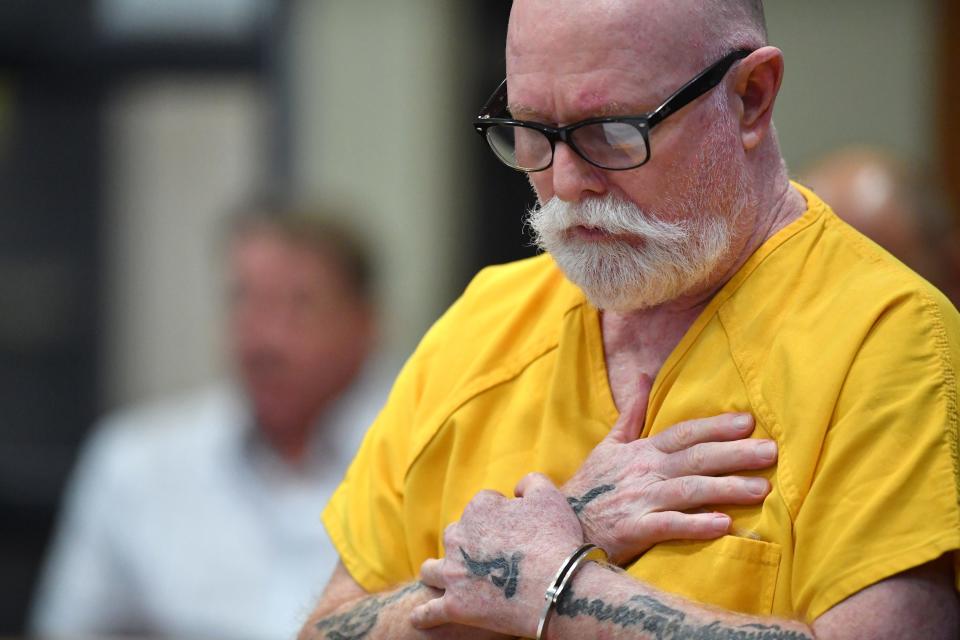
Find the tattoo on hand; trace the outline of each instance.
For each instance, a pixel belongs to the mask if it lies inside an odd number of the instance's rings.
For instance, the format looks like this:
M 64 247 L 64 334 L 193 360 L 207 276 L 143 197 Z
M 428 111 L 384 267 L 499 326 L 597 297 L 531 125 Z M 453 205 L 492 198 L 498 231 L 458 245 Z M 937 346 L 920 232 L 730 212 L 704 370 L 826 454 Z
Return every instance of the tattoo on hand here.
M 568 497 L 567 500 L 575 514 L 580 514 L 587 504 L 591 502 L 599 496 L 615 489 L 615 485 L 605 484 L 596 487 L 590 490 L 585 494 L 579 498 L 573 497 Z
M 508 600 L 516 594 L 519 575 L 519 563 L 523 556 L 521 552 L 515 552 L 508 560 L 504 555 L 489 561 L 481 561 L 471 558 L 464 549 L 460 547 L 464 562 L 470 573 L 475 576 L 482 578 L 489 576 L 491 581 L 495 586 L 504 590 L 504 595 Z
M 687 621 L 685 613 L 649 596 L 633 596 L 626 604 L 614 605 L 599 599 L 578 598 L 571 588 L 562 593 L 556 605 L 556 615 L 573 618 L 582 615 L 625 628 L 632 627 L 640 628 L 658 640 L 677 640 L 689 638 L 700 640 L 811 640 L 807 634 L 783 628 L 777 625 L 749 624 L 730 626 L 717 621 L 702 625 Z
M 374 596 L 366 599 L 350 610 L 344 613 L 330 616 L 317 621 L 314 628 L 324 633 L 324 638 L 328 640 L 359 640 L 367 636 L 377 624 L 379 612 L 389 605 L 400 600 L 406 596 L 423 588 L 422 583 L 414 582 L 394 592 L 379 596 Z

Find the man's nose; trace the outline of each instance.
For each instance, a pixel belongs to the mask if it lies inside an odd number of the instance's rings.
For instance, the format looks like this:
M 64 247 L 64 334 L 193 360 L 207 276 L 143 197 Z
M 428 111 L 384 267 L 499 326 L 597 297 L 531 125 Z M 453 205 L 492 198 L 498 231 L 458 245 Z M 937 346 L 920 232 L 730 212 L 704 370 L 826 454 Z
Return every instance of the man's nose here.
M 606 191 L 605 177 L 602 170 L 592 165 L 582 158 L 568 145 L 562 142 L 556 142 L 552 167 L 553 195 L 566 202 L 579 202 L 583 197 L 601 195 Z

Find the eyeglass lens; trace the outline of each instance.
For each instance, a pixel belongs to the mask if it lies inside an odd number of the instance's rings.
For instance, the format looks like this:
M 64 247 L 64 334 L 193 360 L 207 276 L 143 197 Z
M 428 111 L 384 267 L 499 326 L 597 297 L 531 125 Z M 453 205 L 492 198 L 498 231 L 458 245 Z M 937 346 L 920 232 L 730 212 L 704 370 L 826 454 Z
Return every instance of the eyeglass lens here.
M 648 155 L 646 140 L 635 125 L 620 122 L 590 124 L 573 130 L 570 137 L 577 150 L 588 160 L 601 167 L 613 169 L 629 168 L 646 162 Z
M 549 166 L 552 160 L 552 147 L 550 142 L 541 132 L 527 127 L 503 125 L 496 125 L 487 129 L 487 139 L 491 147 L 502 161 L 512 167 L 526 171 L 536 171 L 541 170 Z
M 610 169 L 622 169 L 641 165 L 649 158 L 646 140 L 638 128 L 631 124 L 619 122 L 588 124 L 572 130 L 569 138 L 576 151 L 593 164 Z M 529 127 L 506 125 L 496 125 L 487 129 L 487 141 L 501 160 L 512 167 L 526 171 L 537 171 L 547 168 L 552 163 L 553 149 L 550 141 L 542 132 Z

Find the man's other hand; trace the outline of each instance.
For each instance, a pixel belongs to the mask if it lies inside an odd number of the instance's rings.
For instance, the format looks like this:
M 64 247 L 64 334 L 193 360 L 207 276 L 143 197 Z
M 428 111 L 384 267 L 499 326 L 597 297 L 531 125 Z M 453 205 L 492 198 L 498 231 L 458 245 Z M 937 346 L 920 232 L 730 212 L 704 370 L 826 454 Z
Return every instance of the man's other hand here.
M 638 393 L 604 440 L 597 445 L 577 472 L 561 489 L 582 523 L 585 539 L 604 548 L 614 563 L 623 566 L 658 542 L 677 539 L 713 539 L 728 533 L 731 521 L 726 514 L 702 511 L 706 505 L 747 505 L 761 503 L 771 489 L 765 478 L 728 475 L 734 473 L 767 468 L 776 462 L 777 448 L 773 441 L 749 438 L 754 428 L 754 418 L 748 414 L 727 414 L 683 422 L 649 438 L 639 438 L 644 423 L 651 382 L 645 375 L 640 378 Z
M 480 627 L 512 636 L 534 637 L 546 587 L 565 557 L 583 542 L 581 526 L 564 497 L 546 476 L 531 473 L 517 484 L 515 500 L 492 491 L 480 491 L 466 507 L 460 520 L 447 527 L 444 536 L 445 558 L 426 560 L 421 567 L 421 581 L 442 595 L 414 609 L 410 620 L 416 628 L 425 629 L 451 623 Z

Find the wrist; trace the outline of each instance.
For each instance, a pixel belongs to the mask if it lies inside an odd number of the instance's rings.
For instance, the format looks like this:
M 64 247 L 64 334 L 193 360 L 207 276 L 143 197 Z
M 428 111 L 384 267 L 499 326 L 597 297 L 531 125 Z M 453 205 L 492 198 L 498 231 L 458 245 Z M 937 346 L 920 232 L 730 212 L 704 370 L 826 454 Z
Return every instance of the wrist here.
M 590 631 L 584 636 L 584 630 L 581 626 L 591 608 L 591 604 L 602 603 L 603 594 L 611 590 L 619 591 L 622 586 L 621 580 L 625 578 L 632 581 L 622 570 L 614 565 L 596 562 L 586 562 L 572 578 L 556 604 L 544 640 L 558 640 L 578 637 L 589 637 Z
M 535 639 L 542 640 L 549 637 L 550 620 L 555 614 L 558 604 L 579 572 L 589 564 L 596 563 L 606 564 L 608 556 L 603 549 L 591 543 L 584 543 L 578 547 L 568 556 L 564 560 L 546 589 L 544 596 L 544 604 L 537 625 Z
M 612 484 L 599 484 L 583 491 L 572 478 L 563 488 L 564 495 L 579 521 L 584 542 L 588 542 L 604 549 L 609 555 L 608 561 L 619 565 L 623 560 L 615 540 L 611 536 L 609 531 L 594 520 L 592 515 L 594 506 L 592 501 L 615 488 Z

